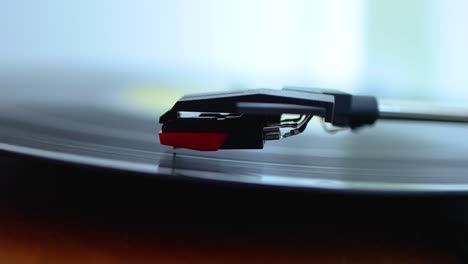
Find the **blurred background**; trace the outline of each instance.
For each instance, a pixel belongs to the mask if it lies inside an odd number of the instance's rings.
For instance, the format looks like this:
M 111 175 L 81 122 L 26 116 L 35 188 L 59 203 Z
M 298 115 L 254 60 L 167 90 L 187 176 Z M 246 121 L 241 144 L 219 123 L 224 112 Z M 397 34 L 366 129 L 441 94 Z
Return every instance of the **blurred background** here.
M 376 95 L 380 98 L 451 102 L 462 105 L 468 97 L 468 49 L 468 2 L 463 0 L 187 0 L 158 1 L 154 0 L 116 1 L 107 0 L 55 1 L 1 0 L 0 13 L 0 83 L 5 94 L 32 96 L 24 87 L 35 85 L 36 97 L 45 97 L 51 100 L 59 94 L 70 97 L 86 86 L 93 86 L 93 91 L 106 91 L 111 102 L 113 92 L 120 88 L 128 89 L 124 97 L 135 105 L 151 111 L 153 105 L 164 103 L 167 108 L 183 93 L 238 88 L 279 88 L 286 85 L 305 86 L 339 89 L 355 93 Z M 55 92 L 40 93 L 46 79 L 49 86 L 55 86 Z

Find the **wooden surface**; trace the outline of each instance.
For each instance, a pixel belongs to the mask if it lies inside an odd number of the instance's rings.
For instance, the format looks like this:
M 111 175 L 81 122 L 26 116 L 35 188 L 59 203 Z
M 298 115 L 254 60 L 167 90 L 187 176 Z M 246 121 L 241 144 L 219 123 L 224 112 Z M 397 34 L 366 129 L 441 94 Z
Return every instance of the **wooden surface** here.
M 457 263 L 456 259 L 448 253 L 425 245 L 420 245 L 403 241 L 390 241 L 349 236 L 345 237 L 297 239 L 285 236 L 270 236 L 256 237 L 256 232 L 228 237 L 208 232 L 208 234 L 190 232 L 186 234 L 178 232 L 173 233 L 164 231 L 129 231 L 124 228 L 107 228 L 100 226 L 46 222 L 39 219 L 24 217 L 18 218 L 4 217 L 0 223 L 0 263 L 48 264 L 77 263 L 115 264 L 119 263 Z
M 142 263 L 400 263 L 459 263 L 450 233 L 459 234 L 460 228 L 439 217 L 449 215 L 444 199 L 440 197 L 419 199 L 350 195 L 316 194 L 307 191 L 274 189 L 195 182 L 157 180 L 153 177 L 146 177 L 51 163 L 29 161 L 7 161 L 3 166 L 7 172 L 0 176 L 0 264 L 32 264 L 97 263 L 101 264 Z

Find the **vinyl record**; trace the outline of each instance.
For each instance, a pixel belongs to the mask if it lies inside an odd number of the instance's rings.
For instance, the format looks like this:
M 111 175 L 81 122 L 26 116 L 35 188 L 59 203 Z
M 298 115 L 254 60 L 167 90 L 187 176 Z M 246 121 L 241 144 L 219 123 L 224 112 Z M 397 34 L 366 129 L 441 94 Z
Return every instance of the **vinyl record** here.
M 69 162 L 144 173 L 158 176 L 183 177 L 194 177 L 209 180 L 340 191 L 409 193 L 434 192 L 468 192 L 468 143 L 465 139 L 468 129 L 468 125 L 421 122 L 380 121 L 374 126 L 354 132 L 346 131 L 331 135 L 323 131 L 319 123 L 312 122 L 304 134 L 278 141 L 267 142 L 264 150 L 224 150 L 216 152 L 201 152 L 167 147 L 159 144 L 157 134 L 160 129 L 157 118 L 186 91 L 182 89 L 145 88 L 120 84 L 129 82 L 105 80 L 70 76 L 38 78 L 2 80 L 4 91 L 0 100 L 0 150 Z

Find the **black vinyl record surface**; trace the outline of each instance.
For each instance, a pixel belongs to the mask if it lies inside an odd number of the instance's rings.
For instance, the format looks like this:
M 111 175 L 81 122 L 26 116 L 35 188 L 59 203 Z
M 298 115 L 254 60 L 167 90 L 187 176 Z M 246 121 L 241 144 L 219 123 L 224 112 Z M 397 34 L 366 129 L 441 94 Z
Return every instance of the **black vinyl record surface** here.
M 181 89 L 142 89 L 120 84 L 129 82 L 111 79 L 70 76 L 52 74 L 48 76 L 40 75 L 26 78 L 11 75 L 1 77 L 2 93 L 0 101 L 0 150 L 69 162 L 144 173 L 159 176 L 200 178 L 209 180 L 341 191 L 406 193 L 447 192 L 468 192 L 468 125 L 422 122 L 380 121 L 375 125 L 355 132 L 345 131 L 333 135 L 325 133 L 318 123 L 312 122 L 304 134 L 278 141 L 267 142 L 264 150 L 226 150 L 215 152 L 201 152 L 160 146 L 157 134 L 160 128 L 158 121 L 160 115 L 187 91 Z M 153 108 L 140 111 L 144 104 L 152 104 Z M 168 90 L 173 93 L 168 96 Z

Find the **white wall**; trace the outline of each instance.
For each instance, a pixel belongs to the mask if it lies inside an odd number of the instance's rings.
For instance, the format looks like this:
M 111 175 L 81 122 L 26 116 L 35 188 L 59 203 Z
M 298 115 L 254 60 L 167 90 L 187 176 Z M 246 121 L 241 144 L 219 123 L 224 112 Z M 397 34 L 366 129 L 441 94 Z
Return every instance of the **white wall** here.
M 440 47 L 440 60 L 439 64 L 440 74 L 440 79 L 439 88 L 437 91 L 438 96 L 447 100 L 452 100 L 467 106 L 468 92 L 468 1 L 462 0 L 446 0 L 441 2 L 439 7 L 441 18 L 441 24 L 439 29 L 440 33 L 439 43 Z
M 249 86 L 311 85 L 345 89 L 351 89 L 359 85 L 361 76 L 363 49 L 363 1 L 359 0 L 213 0 L 129 1 L 107 0 L 56 1 L 52 0 L 17 0 L 13 1 L 3 0 L 0 9 L 0 35 L 1 39 L 0 62 L 5 65 L 15 63 L 46 64 L 60 63 L 117 67 L 163 69 L 171 71 L 189 71 L 211 73 L 222 76 L 227 80 L 238 80 Z

